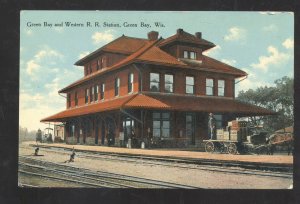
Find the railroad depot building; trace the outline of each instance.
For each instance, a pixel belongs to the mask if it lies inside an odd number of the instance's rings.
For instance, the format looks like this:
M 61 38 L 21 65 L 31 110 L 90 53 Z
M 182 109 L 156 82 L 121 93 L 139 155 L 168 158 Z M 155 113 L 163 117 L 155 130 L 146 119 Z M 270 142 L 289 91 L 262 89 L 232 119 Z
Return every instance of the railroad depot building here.
M 76 62 L 75 65 L 84 67 L 84 76 L 58 92 L 66 94 L 66 110 L 41 120 L 41 122 L 63 122 L 65 126 L 65 142 L 71 144 L 108 145 L 126 147 L 130 138 L 133 146 L 141 147 L 141 143 L 145 142 L 147 146 L 151 141 L 166 147 L 196 147 L 201 146 L 203 140 L 208 138 L 208 113 L 213 112 L 217 121 L 217 128 L 224 127 L 229 121 L 242 116 L 267 115 L 272 113 L 271 111 L 235 100 L 235 81 L 247 76 L 245 72 L 202 54 L 206 50 L 213 48 L 214 44 L 202 38 L 202 33 L 198 32 L 194 35 L 186 32 L 182 29 L 178 29 L 175 35 L 164 39 L 158 37 L 158 32 L 152 31 L 148 33 L 148 38 L 136 38 L 123 35 Z

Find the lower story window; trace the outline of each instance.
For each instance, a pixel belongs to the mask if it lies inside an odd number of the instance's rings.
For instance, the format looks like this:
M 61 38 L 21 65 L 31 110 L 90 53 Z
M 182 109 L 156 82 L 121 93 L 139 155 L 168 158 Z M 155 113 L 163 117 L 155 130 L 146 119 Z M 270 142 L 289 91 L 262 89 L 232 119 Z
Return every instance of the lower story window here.
M 153 118 L 153 137 L 161 138 L 166 138 L 170 137 L 170 113 L 168 112 L 153 112 L 152 116 Z
M 223 119 L 222 115 L 216 114 L 215 113 L 214 117 L 216 120 L 216 128 L 222 128 L 223 126 L 223 120 L 221 119 Z

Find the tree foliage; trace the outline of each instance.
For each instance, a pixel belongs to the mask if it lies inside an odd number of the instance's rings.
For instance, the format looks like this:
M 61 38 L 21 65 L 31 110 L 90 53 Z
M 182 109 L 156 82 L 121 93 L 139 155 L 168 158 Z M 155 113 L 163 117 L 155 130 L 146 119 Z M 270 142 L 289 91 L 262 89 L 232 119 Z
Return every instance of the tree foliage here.
M 254 90 L 250 89 L 246 91 L 240 91 L 237 98 L 238 100 L 255 105 L 274 111 L 278 114 L 271 116 L 249 117 L 250 121 L 253 125 L 259 125 L 263 124 L 265 129 L 270 131 L 274 131 L 280 129 L 293 125 L 294 117 L 294 88 L 293 90 L 294 84 L 294 79 L 286 76 L 285 76 L 280 79 L 274 80 L 274 86 L 269 87 L 265 86 L 264 87 L 260 87 Z

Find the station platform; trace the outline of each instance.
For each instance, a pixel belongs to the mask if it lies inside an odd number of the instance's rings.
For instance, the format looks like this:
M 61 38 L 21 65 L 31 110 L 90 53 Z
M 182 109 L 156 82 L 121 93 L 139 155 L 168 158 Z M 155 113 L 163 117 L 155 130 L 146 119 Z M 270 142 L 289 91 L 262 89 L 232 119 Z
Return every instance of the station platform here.
M 263 164 L 277 166 L 293 167 L 293 156 L 289 155 L 238 155 L 240 154 L 234 155 L 229 154 L 211 153 L 195 151 L 190 151 L 182 149 L 131 149 L 127 148 L 115 147 L 100 146 L 78 145 L 73 145 L 62 143 L 38 143 L 38 146 L 43 147 L 48 147 L 63 148 L 72 150 L 73 148 L 78 151 L 111 153 L 140 156 L 145 156 L 165 158 L 184 159 L 207 161 L 224 162 L 229 162 L 251 164 L 258 165 Z M 37 142 L 32 141 L 28 142 L 24 142 L 23 144 L 31 146 L 35 146 Z

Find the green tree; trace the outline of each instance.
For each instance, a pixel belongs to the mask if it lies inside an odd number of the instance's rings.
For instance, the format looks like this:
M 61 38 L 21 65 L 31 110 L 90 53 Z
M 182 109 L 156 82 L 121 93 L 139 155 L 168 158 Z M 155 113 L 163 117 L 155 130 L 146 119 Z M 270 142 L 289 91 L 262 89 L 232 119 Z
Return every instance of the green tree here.
M 274 131 L 280 129 L 293 125 L 294 117 L 294 100 L 293 96 L 294 92 L 293 88 L 294 84 L 294 79 L 285 76 L 280 79 L 274 80 L 274 86 L 269 87 L 265 86 L 263 87 L 259 87 L 255 90 L 251 89 L 244 91 L 240 91 L 237 98 L 238 100 L 255 105 L 271 110 L 277 113 L 276 115 L 268 116 L 257 116 L 249 117 L 250 122 L 254 125 L 258 125 L 263 124 L 265 129 L 270 131 Z

